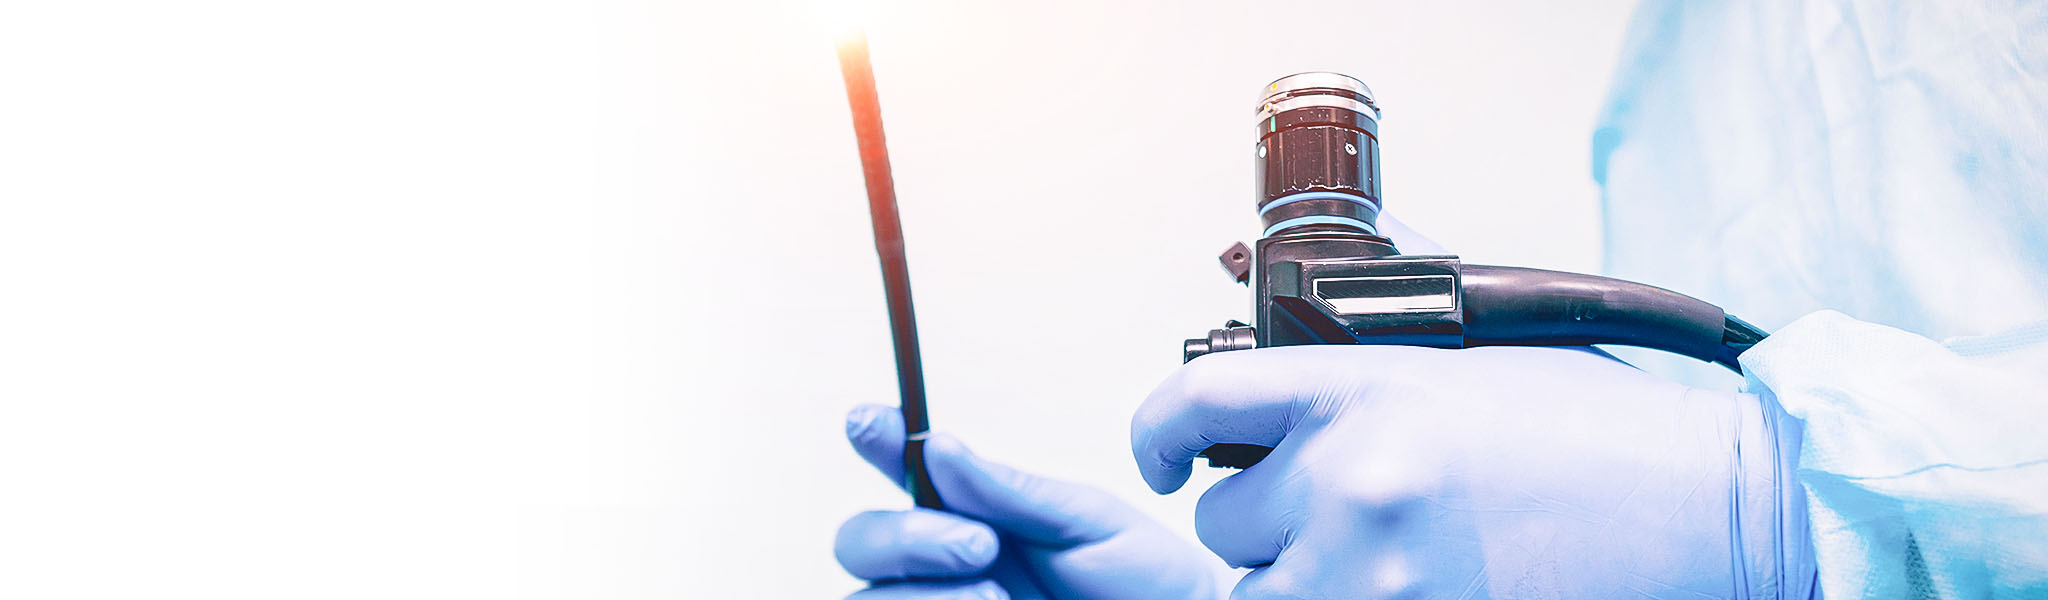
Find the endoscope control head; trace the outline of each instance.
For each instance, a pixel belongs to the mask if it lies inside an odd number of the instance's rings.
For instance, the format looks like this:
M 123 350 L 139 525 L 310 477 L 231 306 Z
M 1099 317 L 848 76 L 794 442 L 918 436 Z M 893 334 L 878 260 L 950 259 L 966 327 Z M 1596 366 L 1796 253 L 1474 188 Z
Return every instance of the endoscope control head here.
M 1523 268 L 1463 264 L 1457 256 L 1402 256 L 1390 239 L 1379 235 L 1377 222 L 1382 207 L 1378 107 L 1368 86 L 1354 78 L 1336 73 L 1300 73 L 1268 83 L 1258 100 L 1255 149 L 1255 204 L 1264 230 L 1256 243 L 1232 245 L 1217 258 L 1231 278 L 1252 288 L 1252 324 L 1233 321 L 1183 345 L 1185 362 L 1214 352 L 1307 344 L 1383 344 L 1459 348 L 1490 345 L 1566 345 L 1621 344 L 1659 349 L 1739 368 L 1734 358 L 1766 335 L 1705 302 L 1652 286 L 1594 276 Z M 1204 452 L 1213 466 L 1244 467 L 1260 460 L 1270 448 L 1219 443 Z
M 1255 205 L 1265 231 L 1253 247 L 1238 242 L 1219 255 L 1219 262 L 1233 279 L 1254 289 L 1254 325 L 1234 324 L 1183 344 L 1186 361 L 1207 353 L 1253 347 L 1315 343 L 1352 343 L 1341 325 L 1324 318 L 1295 318 L 1281 314 L 1304 309 L 1304 295 L 1318 290 L 1299 290 L 1301 267 L 1309 261 L 1397 256 L 1393 242 L 1377 234 L 1377 219 L 1381 209 L 1380 151 L 1377 137 L 1380 112 L 1369 86 L 1343 74 L 1314 72 L 1285 76 L 1266 85 L 1256 105 L 1255 169 Z M 1414 265 L 1374 264 L 1380 276 L 1409 277 Z M 1330 283 L 1323 292 L 1334 294 L 1364 288 L 1360 274 L 1345 283 Z M 1386 324 L 1406 328 L 1410 319 L 1398 316 Z M 1273 302 L 1276 290 L 1287 298 Z M 1445 319 L 1440 315 L 1433 320 L 1440 326 Z

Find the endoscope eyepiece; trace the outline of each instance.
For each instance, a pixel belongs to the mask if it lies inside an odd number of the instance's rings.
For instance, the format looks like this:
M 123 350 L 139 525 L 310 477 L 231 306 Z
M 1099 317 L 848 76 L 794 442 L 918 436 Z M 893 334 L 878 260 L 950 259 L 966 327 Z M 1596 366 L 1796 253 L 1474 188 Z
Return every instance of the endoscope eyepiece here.
M 1380 209 L 1380 178 L 1377 127 L 1380 112 L 1367 85 L 1354 78 L 1335 73 L 1301 73 L 1270 82 L 1257 107 L 1259 136 L 1255 150 L 1259 210 L 1267 236 L 1301 227 L 1376 235 L 1376 219 Z
M 1287 76 L 1270 83 L 1260 98 L 1262 110 L 1275 104 L 1298 97 L 1332 96 L 1351 100 L 1376 119 L 1379 115 L 1371 89 L 1361 81 L 1343 74 L 1323 72 L 1309 72 Z M 1325 98 L 1321 100 L 1352 109 L 1355 104 L 1339 102 L 1334 99 Z

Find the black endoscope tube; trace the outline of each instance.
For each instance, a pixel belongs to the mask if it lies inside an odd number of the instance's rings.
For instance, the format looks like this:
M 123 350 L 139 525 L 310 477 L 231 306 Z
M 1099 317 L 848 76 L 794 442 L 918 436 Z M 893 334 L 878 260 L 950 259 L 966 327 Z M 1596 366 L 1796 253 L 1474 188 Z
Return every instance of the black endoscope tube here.
M 943 504 L 931 480 L 923 458 L 924 442 L 929 430 L 920 354 L 901 225 L 897 209 L 876 86 L 864 35 L 855 34 L 839 44 L 838 57 L 848 94 L 866 187 L 875 242 L 883 277 L 898 373 L 902 417 L 905 423 L 904 484 L 918 507 L 942 510 Z
M 1720 307 L 1679 293 L 1639 283 L 1591 275 L 1527 268 L 1467 264 L 1462 267 L 1462 291 L 1465 309 L 1463 343 L 1466 347 L 1503 345 L 1548 346 L 1615 344 L 1655 349 L 1713 362 L 1725 351 L 1729 318 Z

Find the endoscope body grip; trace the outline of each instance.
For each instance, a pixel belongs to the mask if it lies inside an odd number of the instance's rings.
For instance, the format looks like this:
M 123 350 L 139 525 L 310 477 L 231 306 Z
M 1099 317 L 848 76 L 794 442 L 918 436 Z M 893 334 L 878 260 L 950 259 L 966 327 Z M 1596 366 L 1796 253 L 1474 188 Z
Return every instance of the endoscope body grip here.
M 1657 287 L 1598 276 L 1525 268 L 1463 264 L 1457 256 L 1404 256 L 1377 228 L 1382 196 L 1378 131 L 1380 112 L 1369 88 L 1354 78 L 1334 73 L 1303 73 L 1277 79 L 1264 89 L 1259 105 L 1254 154 L 1255 201 L 1264 232 L 1254 245 L 1235 244 L 1219 257 L 1231 278 L 1252 288 L 1253 324 L 1233 322 L 1183 344 L 1184 361 L 1220 351 L 1312 344 L 1410 345 L 1432 347 L 1629 345 L 1667 351 L 1740 369 L 1737 356 L 1768 335 L 1707 302 Z M 1216 444 L 1204 452 L 1214 466 L 1245 468 L 1263 458 L 1271 448 L 1242 444 Z
M 1527 268 L 1463 264 L 1456 256 L 1401 256 L 1381 237 L 1310 234 L 1277 236 L 1260 241 L 1256 255 L 1257 275 L 1246 277 L 1253 288 L 1256 328 L 1247 336 L 1230 327 L 1215 332 L 1200 345 L 1191 340 L 1184 359 L 1212 351 L 1307 344 L 1379 344 L 1459 348 L 1507 345 L 1561 346 L 1611 344 L 1647 347 L 1713 362 L 1722 351 L 1728 318 L 1720 308 L 1695 298 L 1653 286 L 1598 276 Z
M 1262 242 L 1259 274 L 1255 283 L 1259 327 L 1233 323 L 1187 345 L 1185 360 L 1212 352 L 1250 348 L 1315 344 L 1410 345 L 1430 347 L 1628 345 L 1668 351 L 1707 361 L 1717 361 L 1727 352 L 1726 331 L 1736 321 L 1712 304 L 1662 288 L 1605 277 L 1528 268 L 1462 264 L 1456 256 L 1404 256 L 1396 254 L 1303 261 L 1264 252 L 1272 247 Z M 1216 467 L 1246 468 L 1264 458 L 1272 449 L 1250 444 L 1215 444 L 1201 453 Z M 1284 236 L 1274 242 L 1320 246 L 1335 240 L 1304 236 L 1290 240 Z

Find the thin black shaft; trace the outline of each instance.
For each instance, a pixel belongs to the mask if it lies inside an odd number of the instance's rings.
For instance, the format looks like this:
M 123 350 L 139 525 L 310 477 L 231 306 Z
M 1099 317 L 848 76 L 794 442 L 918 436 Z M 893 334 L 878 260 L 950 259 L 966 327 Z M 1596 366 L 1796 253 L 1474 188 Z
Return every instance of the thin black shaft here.
M 849 97 L 865 182 L 875 241 L 882 272 L 897 365 L 902 415 L 905 423 L 904 484 L 917 506 L 935 509 L 944 507 L 924 465 L 924 441 L 929 429 L 920 353 L 902 231 L 897 209 L 877 90 L 864 35 L 840 43 L 838 57 Z

